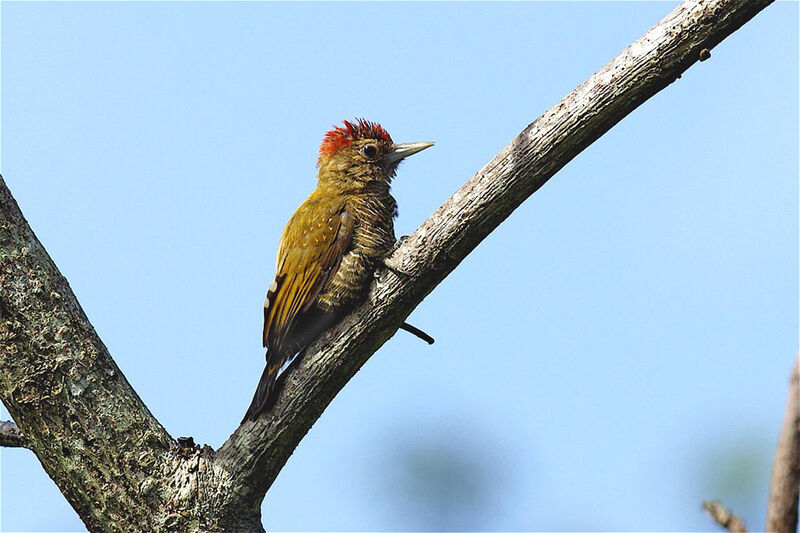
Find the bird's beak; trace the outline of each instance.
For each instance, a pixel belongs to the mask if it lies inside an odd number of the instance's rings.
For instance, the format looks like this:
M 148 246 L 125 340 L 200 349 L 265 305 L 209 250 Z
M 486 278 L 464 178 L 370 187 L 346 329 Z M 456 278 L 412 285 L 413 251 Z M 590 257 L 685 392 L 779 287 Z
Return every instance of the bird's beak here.
M 394 144 L 391 152 L 387 153 L 384 157 L 385 161 L 390 164 L 398 162 L 407 157 L 434 145 L 434 142 L 418 142 L 414 143 Z

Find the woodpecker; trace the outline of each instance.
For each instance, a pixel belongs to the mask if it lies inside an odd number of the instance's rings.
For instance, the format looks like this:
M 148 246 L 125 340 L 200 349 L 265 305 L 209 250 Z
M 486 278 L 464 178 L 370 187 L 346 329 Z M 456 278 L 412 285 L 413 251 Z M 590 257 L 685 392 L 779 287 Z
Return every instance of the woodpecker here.
M 395 245 L 393 220 L 397 214 L 397 203 L 390 193 L 390 184 L 401 160 L 435 144 L 431 142 L 395 144 L 386 130 L 377 123 L 358 118 L 354 122 L 346 121 L 326 133 L 319 149 L 317 187 L 290 218 L 283 232 L 277 256 L 277 274 L 268 289 L 264 305 L 263 345 L 266 349 L 266 366 L 244 420 L 255 420 L 270 402 L 277 376 L 281 368 L 321 333 L 364 299 L 374 272 Z M 409 331 L 416 329 L 404 324 Z

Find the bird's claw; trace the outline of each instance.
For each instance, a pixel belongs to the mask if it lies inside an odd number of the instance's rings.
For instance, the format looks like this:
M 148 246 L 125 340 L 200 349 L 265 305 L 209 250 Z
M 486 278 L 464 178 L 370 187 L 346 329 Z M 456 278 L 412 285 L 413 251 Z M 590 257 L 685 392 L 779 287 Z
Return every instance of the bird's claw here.
M 397 240 L 394 244 L 388 255 L 390 256 L 401 246 L 408 240 L 409 236 L 408 235 L 404 235 L 397 239 Z
M 404 235 L 399 238 L 395 243 L 392 248 L 383 261 L 384 266 L 389 270 L 395 274 L 399 276 L 409 276 L 410 274 L 401 268 L 393 261 L 391 259 L 395 251 L 407 241 L 409 237 L 408 235 Z M 376 271 L 376 277 L 378 275 Z

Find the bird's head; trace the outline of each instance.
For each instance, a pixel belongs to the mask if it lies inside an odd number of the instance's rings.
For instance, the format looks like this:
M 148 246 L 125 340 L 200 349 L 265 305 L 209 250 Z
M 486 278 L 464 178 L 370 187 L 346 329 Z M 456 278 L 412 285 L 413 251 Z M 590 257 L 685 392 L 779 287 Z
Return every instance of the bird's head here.
M 358 118 L 355 122 L 343 121 L 343 126 L 337 126 L 326 133 L 319 150 L 319 180 L 321 184 L 332 184 L 346 188 L 357 188 L 371 181 L 381 181 L 390 182 L 394 176 L 398 165 L 404 158 L 431 146 L 433 142 L 426 142 L 395 144 L 388 133 L 379 124 Z

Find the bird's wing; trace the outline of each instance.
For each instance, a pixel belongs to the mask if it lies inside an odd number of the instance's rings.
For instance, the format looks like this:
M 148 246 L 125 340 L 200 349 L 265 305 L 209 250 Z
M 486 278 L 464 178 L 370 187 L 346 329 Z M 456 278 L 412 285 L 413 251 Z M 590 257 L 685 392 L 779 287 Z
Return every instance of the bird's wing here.
M 300 314 L 309 309 L 338 267 L 345 252 L 350 247 L 355 219 L 348 212 L 343 204 L 333 205 L 329 202 L 320 202 L 309 198 L 291 218 L 284 231 L 278 255 L 277 275 L 267 294 L 264 311 L 263 345 L 268 348 L 268 366 L 275 364 L 282 365 L 284 359 L 294 354 L 284 354 L 284 343 Z

